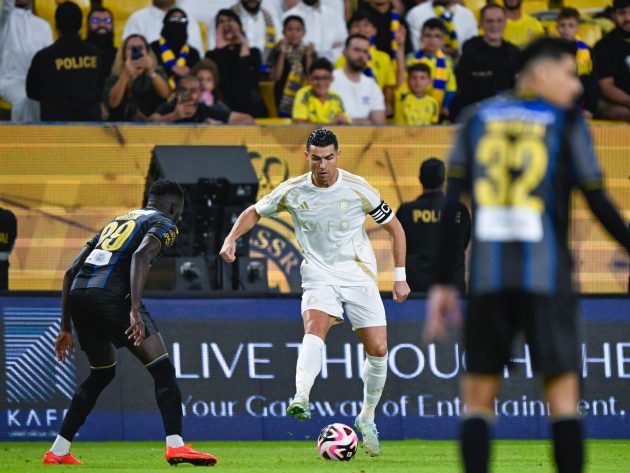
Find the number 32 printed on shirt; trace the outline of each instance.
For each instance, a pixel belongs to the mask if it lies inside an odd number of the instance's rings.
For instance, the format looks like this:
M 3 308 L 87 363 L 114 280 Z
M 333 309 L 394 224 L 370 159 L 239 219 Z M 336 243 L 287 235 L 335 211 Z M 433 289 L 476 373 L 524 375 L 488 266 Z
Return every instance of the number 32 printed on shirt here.
M 546 174 L 548 163 L 548 154 L 544 139 L 545 128 L 543 124 L 515 121 L 493 122 L 487 124 L 486 133 L 479 142 L 476 151 L 477 163 L 484 167 L 485 175 L 475 179 L 474 191 L 478 207 L 476 230 L 480 239 L 486 241 L 540 241 L 542 237 L 542 215 L 544 211 L 544 198 L 532 194 L 539 186 Z

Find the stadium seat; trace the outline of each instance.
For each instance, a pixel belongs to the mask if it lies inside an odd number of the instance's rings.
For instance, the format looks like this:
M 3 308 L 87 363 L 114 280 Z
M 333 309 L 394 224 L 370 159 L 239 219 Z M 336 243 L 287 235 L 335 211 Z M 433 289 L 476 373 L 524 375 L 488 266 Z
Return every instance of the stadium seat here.
M 598 24 L 591 19 L 580 20 L 580 25 L 578 33 L 579 36 L 588 46 L 593 47 L 602 36 L 602 31 Z M 552 18 L 546 18 L 541 20 L 548 36 L 558 37 L 558 33 L 556 27 L 556 20 Z
M 563 7 L 572 7 L 582 12 L 595 12 L 603 10 L 607 7 L 610 2 L 603 0 L 563 0 L 562 3 Z
M 606 18 L 593 18 L 592 21 L 597 24 L 600 28 L 603 34 L 606 34 L 612 31 L 615 27 L 615 25 L 610 19 Z
M 34 13 L 49 22 L 55 39 L 58 37 L 56 28 L 55 27 L 55 12 L 58 5 L 65 2 L 67 0 L 34 0 L 33 5 L 33 9 Z M 91 9 L 90 0 L 73 0 L 81 9 L 84 16 L 81 32 L 81 36 L 84 37 L 86 33 L 86 25 L 85 18 Z
M 267 108 L 270 118 L 277 117 L 277 109 L 275 101 L 274 85 L 274 81 L 261 81 L 259 84 L 259 89 L 264 102 Z
M 485 0 L 465 0 L 464 2 L 465 6 L 471 10 L 474 14 L 476 18 L 477 22 L 479 22 L 479 20 L 480 10 L 486 5 L 487 1 Z
M 208 26 L 205 22 L 199 21 L 198 22 L 199 26 L 201 35 L 202 43 L 204 50 L 207 51 L 208 49 L 207 32 L 208 34 Z M 203 51 L 199 51 L 200 55 L 203 57 L 204 53 Z

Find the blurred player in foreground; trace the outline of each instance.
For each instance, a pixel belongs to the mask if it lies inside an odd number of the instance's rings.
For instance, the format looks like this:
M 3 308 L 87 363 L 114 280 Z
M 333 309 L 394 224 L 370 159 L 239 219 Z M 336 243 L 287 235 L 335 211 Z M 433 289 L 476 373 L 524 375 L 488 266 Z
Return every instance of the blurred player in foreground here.
M 327 333 L 332 326 L 343 321 L 344 310 L 365 348 L 366 357 L 363 369 L 364 394 L 363 407 L 355 422 L 355 428 L 362 434 L 364 447 L 367 453 L 373 456 L 379 455 L 381 451 L 374 415 L 384 387 L 387 373 L 387 337 L 385 312 L 376 282 L 376 258 L 364 228 L 365 219 L 368 214 L 389 233 L 393 240 L 394 274 L 393 299 L 402 303 L 410 292 L 405 275 L 405 236 L 401 225 L 390 208 L 380 197 L 380 193 L 362 178 L 337 167 L 340 154 L 336 135 L 328 129 L 317 129 L 307 139 L 305 155 L 311 171 L 303 175 L 287 180 L 239 216 L 223 245 L 220 255 L 229 264 L 235 260 L 236 240 L 247 232 L 264 216 L 270 216 L 285 210 L 291 215 L 304 259 L 301 266 L 303 292 L 301 309 L 305 333 L 296 366 L 296 393 L 288 408 L 288 414 L 302 421 L 310 419 L 309 396 L 315 379 L 321 371 L 322 350 Z
M 534 369 L 542 375 L 544 395 L 550 406 L 555 461 L 559 473 L 582 472 L 584 457 L 580 417 L 577 408 L 579 397 L 579 345 L 581 328 L 571 275 L 572 263 L 567 241 L 570 193 L 573 187 L 579 187 L 595 215 L 615 239 L 630 252 L 630 233 L 603 190 L 603 177 L 594 151 L 590 134 L 575 102 L 582 89 L 576 72 L 575 46 L 560 39 L 544 38 L 532 43 L 521 53 L 515 90 L 509 94 L 483 102 L 465 119 L 451 152 L 447 195 L 442 223 L 443 245 L 439 254 L 444 263 L 440 268 L 436 285 L 430 291 L 425 336 L 428 340 L 445 337 L 447 318 L 459 319 L 457 293 L 448 271 L 456 243 L 452 215 L 456 211 L 461 191 L 468 191 L 472 198 L 474 222 L 470 294 L 464 332 L 467 368 L 461 387 L 467 410 L 461 425 L 461 446 L 465 471 L 471 473 L 488 472 L 490 428 L 494 421 L 493 403 L 500 390 L 503 366 L 510 363 L 512 344 L 516 334 L 523 331 L 530 348 Z
M 63 363 L 71 356 L 74 344 L 71 322 L 75 328 L 81 348 L 89 359 L 90 375 L 76 391 L 54 443 L 43 459 L 43 464 L 81 464 L 69 451 L 72 440 L 92 410 L 100 394 L 115 377 L 116 360 L 115 349 L 125 346 L 145 365 L 155 382 L 155 395 L 163 421 L 166 437 L 166 459 L 171 465 L 185 462 L 200 466 L 213 466 L 217 461 L 214 456 L 197 452 L 183 442 L 181 394 L 165 345 L 156 325 L 141 299 L 144 286 L 151 263 L 173 244 L 178 232 L 176 225 L 183 213 L 184 195 L 182 188 L 176 182 L 160 179 L 151 186 L 146 207 L 117 216 L 86 244 L 65 274 L 63 285 L 61 330 L 55 343 L 56 356 Z

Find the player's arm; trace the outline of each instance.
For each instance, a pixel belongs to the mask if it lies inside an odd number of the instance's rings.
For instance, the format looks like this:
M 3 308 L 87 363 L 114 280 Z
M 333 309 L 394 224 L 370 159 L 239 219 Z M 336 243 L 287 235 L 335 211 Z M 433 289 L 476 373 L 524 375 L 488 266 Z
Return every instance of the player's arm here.
M 61 304 L 62 313 L 60 331 L 55 342 L 55 350 L 56 358 L 63 363 L 72 355 L 74 343 L 72 332 L 72 316 L 69 304 L 69 295 L 72 283 L 77 274 L 92 250 L 90 246 L 85 246 L 78 254 L 70 266 L 66 271 L 64 276 L 62 289 Z
M 571 169 L 578 184 L 594 214 L 610 234 L 630 252 L 630 234 L 622 218 L 605 193 L 602 173 L 594 149 L 591 136 L 584 120 L 579 112 L 575 111 L 567 116 L 567 134 L 566 138 L 571 151 L 572 164 Z
M 150 267 L 151 261 L 157 256 L 160 251 L 162 243 L 156 237 L 151 234 L 147 234 L 143 239 L 139 246 L 133 254 L 130 269 L 131 304 L 130 317 L 130 326 L 125 332 L 130 340 L 132 340 L 135 346 L 139 346 L 143 341 L 145 334 L 145 326 L 140 315 L 141 301 L 145 283 Z
M 226 237 L 221 250 L 219 254 L 224 261 L 231 263 L 235 261 L 236 241 L 242 236 L 248 232 L 257 224 L 261 217 L 257 212 L 255 205 L 252 205 L 239 215 L 230 232 Z
M 405 269 L 406 247 L 406 239 L 404 230 L 399 220 L 395 216 L 382 226 L 388 233 L 392 240 L 392 248 L 395 268 L 394 272 L 393 299 L 397 302 L 402 302 L 406 300 L 410 292 L 410 289 L 406 281 Z

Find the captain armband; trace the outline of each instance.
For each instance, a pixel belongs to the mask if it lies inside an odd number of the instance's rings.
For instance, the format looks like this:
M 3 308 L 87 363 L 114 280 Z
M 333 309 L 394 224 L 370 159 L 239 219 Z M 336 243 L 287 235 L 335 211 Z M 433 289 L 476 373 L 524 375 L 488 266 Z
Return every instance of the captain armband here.
M 380 203 L 376 208 L 372 210 L 369 214 L 373 219 L 377 223 L 382 225 L 387 223 L 393 218 L 394 214 L 391 208 L 390 208 L 382 199 Z

